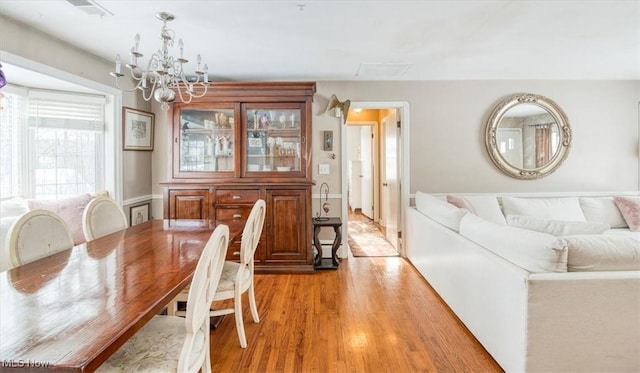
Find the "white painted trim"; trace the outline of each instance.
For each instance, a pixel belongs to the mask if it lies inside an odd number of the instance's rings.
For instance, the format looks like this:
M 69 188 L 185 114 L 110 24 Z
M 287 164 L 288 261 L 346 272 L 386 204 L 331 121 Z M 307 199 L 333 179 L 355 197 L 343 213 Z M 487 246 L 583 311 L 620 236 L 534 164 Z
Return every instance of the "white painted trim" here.
M 328 199 L 338 199 L 342 198 L 343 194 L 328 194 Z M 320 198 L 324 199 L 326 195 L 322 194 L 323 195 L 317 194 L 312 194 L 312 199 L 316 199 Z
M 426 193 L 436 197 L 445 197 L 448 195 L 481 196 L 514 197 L 550 198 L 551 197 L 599 197 L 622 196 L 636 196 L 640 195 L 640 191 L 601 191 L 597 192 L 537 192 L 533 193 L 529 192 L 505 193 Z M 415 199 L 415 193 L 410 195 L 410 198 Z
M 153 199 L 153 195 L 147 195 L 145 196 L 140 196 L 128 199 L 123 201 L 122 204 L 123 206 L 127 206 L 136 204 L 149 201 Z
M 121 121 L 122 103 L 122 91 L 113 87 L 61 70 L 52 67 L 5 51 L 0 51 L 4 62 L 8 64 L 14 65 L 76 84 L 99 92 L 103 94 L 107 97 L 105 132 L 105 149 L 104 149 L 105 161 L 104 189 L 109 191 L 109 196 L 121 204 L 123 196 L 122 148 L 122 125 Z M 111 111 L 112 115 L 108 115 Z
M 373 109 L 386 108 L 393 108 L 400 109 L 401 115 L 400 147 L 402 160 L 400 174 L 401 189 L 399 216 L 399 229 L 404 237 L 406 233 L 406 224 L 404 218 L 404 212 L 410 205 L 410 140 L 410 111 L 408 102 L 371 102 L 363 101 L 361 102 L 351 102 L 350 108 L 369 108 Z M 348 169 L 347 161 L 347 124 L 341 125 L 341 168 L 344 171 Z M 348 201 L 343 197 L 341 206 L 343 227 L 348 227 Z M 347 181 L 344 172 L 341 180 L 341 184 L 342 195 L 347 195 Z M 399 252 L 402 257 L 406 256 L 406 249 L 404 245 L 400 248 Z M 344 258 L 349 255 L 342 250 L 340 257 Z M 359 123 L 356 121 L 349 121 L 349 123 Z M 349 245 L 343 244 L 343 248 Z

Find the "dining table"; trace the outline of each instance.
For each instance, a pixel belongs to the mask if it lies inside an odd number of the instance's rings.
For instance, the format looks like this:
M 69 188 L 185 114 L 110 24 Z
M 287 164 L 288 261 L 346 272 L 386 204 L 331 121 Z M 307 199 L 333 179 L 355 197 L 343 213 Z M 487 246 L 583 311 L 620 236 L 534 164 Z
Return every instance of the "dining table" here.
M 215 227 L 209 220 L 151 220 L 82 244 L 72 248 L 0 273 L 0 372 L 21 370 L 34 372 L 55 370 L 82 372 L 95 370 L 153 317 L 162 312 L 166 306 L 191 280 L 201 254 Z M 230 225 L 230 242 L 240 237 L 243 225 Z

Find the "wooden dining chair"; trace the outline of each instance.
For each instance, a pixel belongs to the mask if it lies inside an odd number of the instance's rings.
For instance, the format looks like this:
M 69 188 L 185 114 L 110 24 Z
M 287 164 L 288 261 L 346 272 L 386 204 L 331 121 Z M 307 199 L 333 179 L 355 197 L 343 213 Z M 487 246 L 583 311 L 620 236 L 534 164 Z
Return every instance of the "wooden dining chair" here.
M 211 372 L 210 345 L 210 320 L 209 311 L 214 292 L 218 285 L 224 264 L 229 238 L 229 228 L 225 225 L 218 225 L 212 234 L 203 251 L 199 260 L 189 288 L 186 317 L 156 315 L 136 333 L 117 351 L 98 368 L 97 372 Z
M 9 252 L 5 257 L 9 258 L 10 264 L 8 269 L 46 257 L 61 251 L 69 249 L 74 246 L 74 242 L 67 225 L 61 217 L 53 212 L 46 210 L 36 209 L 28 212 L 20 216 L 9 229 L 6 240 L 5 249 Z
M 82 227 L 86 240 L 90 241 L 95 239 L 127 228 L 127 219 L 121 207 L 114 200 L 107 196 L 97 196 L 88 203 L 84 210 L 82 218 Z
M 240 262 L 230 261 L 225 261 L 223 272 L 214 297 L 214 302 L 229 299 L 234 299 L 234 308 L 211 309 L 210 316 L 219 316 L 234 313 L 237 331 L 241 347 L 247 348 L 242 311 L 242 293 L 248 292 L 249 304 L 254 322 L 259 324 L 259 316 L 255 299 L 254 282 L 254 256 L 263 228 L 266 209 L 266 202 L 260 198 L 254 205 L 250 213 L 242 233 L 240 255 Z M 185 311 L 178 311 L 178 302 L 185 302 L 185 290 L 168 305 L 168 314 L 182 315 Z

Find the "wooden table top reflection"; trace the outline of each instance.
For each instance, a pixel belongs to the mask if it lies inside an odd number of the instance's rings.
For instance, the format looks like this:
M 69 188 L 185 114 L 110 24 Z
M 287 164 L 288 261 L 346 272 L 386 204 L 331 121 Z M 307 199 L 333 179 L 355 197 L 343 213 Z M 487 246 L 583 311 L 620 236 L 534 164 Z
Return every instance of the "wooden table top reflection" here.
M 78 246 L 43 259 L 0 273 L 0 371 L 15 371 L 16 367 L 33 371 L 46 370 L 93 371 L 155 315 L 190 282 L 201 253 L 213 230 L 208 221 L 184 221 L 152 220 Z M 239 226 L 230 226 L 230 237 L 237 238 L 243 228 Z

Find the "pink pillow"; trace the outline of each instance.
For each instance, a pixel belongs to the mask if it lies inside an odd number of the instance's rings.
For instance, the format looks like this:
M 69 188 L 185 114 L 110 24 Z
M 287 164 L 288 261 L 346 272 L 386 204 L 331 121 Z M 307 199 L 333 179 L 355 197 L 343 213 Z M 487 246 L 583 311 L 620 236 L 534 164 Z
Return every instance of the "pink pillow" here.
M 614 201 L 616 205 L 620 211 L 624 219 L 627 223 L 631 231 L 640 231 L 640 197 L 627 197 L 615 196 Z
M 41 209 L 51 211 L 59 215 L 67 224 L 69 231 L 73 238 L 75 246 L 86 241 L 82 228 L 82 215 L 87 204 L 91 201 L 92 195 L 88 193 L 80 195 L 56 200 L 42 200 L 32 199 L 28 200 L 30 210 Z
M 459 208 L 463 208 L 476 215 L 497 224 L 506 225 L 506 221 L 496 197 L 491 195 L 469 196 L 463 196 L 447 195 L 446 198 L 447 202 Z

